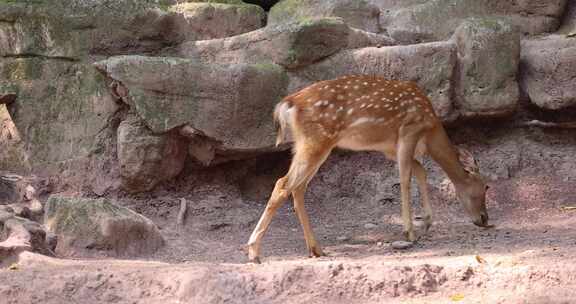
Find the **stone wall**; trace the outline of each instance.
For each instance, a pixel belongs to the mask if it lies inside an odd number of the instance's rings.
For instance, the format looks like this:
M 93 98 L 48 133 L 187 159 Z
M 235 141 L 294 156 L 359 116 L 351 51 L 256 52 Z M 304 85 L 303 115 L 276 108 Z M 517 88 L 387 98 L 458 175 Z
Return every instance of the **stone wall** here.
M 576 2 L 567 1 L 412 0 L 408 1 L 282 0 L 267 13 L 260 7 L 237 0 L 217 1 L 121 0 L 46 1 L 15 0 L 0 2 L 0 94 L 15 94 L 16 99 L 0 110 L 1 136 L 0 170 L 20 172 L 41 172 L 48 175 L 76 175 L 80 184 L 98 193 L 120 186 L 129 191 L 148 191 L 159 183 L 177 176 L 188 160 L 213 165 L 232 155 L 253 155 L 274 150 L 275 131 L 271 116 L 274 106 L 282 97 L 316 81 L 351 74 L 370 74 L 415 81 L 429 94 L 437 112 L 445 122 L 512 117 L 518 110 L 523 95 L 536 107 L 560 113 L 576 104 L 576 93 L 572 81 L 576 76 L 576 39 L 573 34 Z M 6 136 L 9 128 L 18 138 Z M 90 174 L 78 173 L 80 167 Z

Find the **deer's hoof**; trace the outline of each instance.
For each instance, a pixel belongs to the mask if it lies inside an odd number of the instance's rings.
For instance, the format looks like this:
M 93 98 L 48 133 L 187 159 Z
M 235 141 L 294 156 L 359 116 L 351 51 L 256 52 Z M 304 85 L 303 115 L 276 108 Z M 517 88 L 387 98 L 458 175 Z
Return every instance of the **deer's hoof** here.
M 413 230 L 409 230 L 411 231 L 404 231 L 403 233 L 406 240 L 410 242 L 415 242 L 417 239 L 416 235 Z
M 250 258 L 248 263 L 251 264 L 261 264 L 261 261 L 259 257 L 252 257 L 254 258 Z
M 320 247 L 313 247 L 309 249 L 309 257 L 319 257 L 326 256 L 326 254 L 322 251 Z

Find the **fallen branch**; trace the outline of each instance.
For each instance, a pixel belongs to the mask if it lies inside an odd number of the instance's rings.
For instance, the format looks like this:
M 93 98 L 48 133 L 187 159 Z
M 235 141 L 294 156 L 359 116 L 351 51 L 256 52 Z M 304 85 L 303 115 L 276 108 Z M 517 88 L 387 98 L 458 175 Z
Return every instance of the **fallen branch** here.
M 517 127 L 533 127 L 552 128 L 572 129 L 576 128 L 576 122 L 545 122 L 537 120 L 530 120 L 532 121 L 521 122 L 517 124 Z
M 180 227 L 181 226 L 185 223 L 187 212 L 187 202 L 185 198 L 181 198 L 180 201 L 180 209 L 177 218 L 177 223 Z

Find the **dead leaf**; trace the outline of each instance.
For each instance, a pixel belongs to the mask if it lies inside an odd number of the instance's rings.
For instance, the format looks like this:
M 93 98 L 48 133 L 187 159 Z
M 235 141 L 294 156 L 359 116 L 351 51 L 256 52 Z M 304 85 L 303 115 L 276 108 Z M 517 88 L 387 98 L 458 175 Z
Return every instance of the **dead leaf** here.
M 463 300 L 464 299 L 464 295 L 462 294 L 455 294 L 450 297 L 451 301 L 458 302 Z
M 475 257 L 478 263 L 483 264 L 488 262 L 485 259 L 478 255 L 475 256 Z
M 561 209 L 559 210 L 566 211 L 574 211 L 576 210 L 576 206 L 563 206 L 559 207 Z
M 18 265 L 14 263 L 15 264 L 11 264 L 8 268 L 10 270 L 14 270 L 12 271 L 17 270 L 19 269 Z

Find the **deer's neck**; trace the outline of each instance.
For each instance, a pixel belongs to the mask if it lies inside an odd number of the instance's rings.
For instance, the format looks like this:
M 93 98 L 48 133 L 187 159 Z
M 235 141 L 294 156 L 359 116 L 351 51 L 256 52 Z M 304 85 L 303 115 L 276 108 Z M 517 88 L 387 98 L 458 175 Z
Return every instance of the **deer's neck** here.
M 458 188 L 468 183 L 469 179 L 468 174 L 464 169 L 459 160 L 456 150 L 450 141 L 443 127 L 439 125 L 437 128 L 433 129 L 427 139 L 427 150 L 430 155 L 445 172 L 456 188 Z

